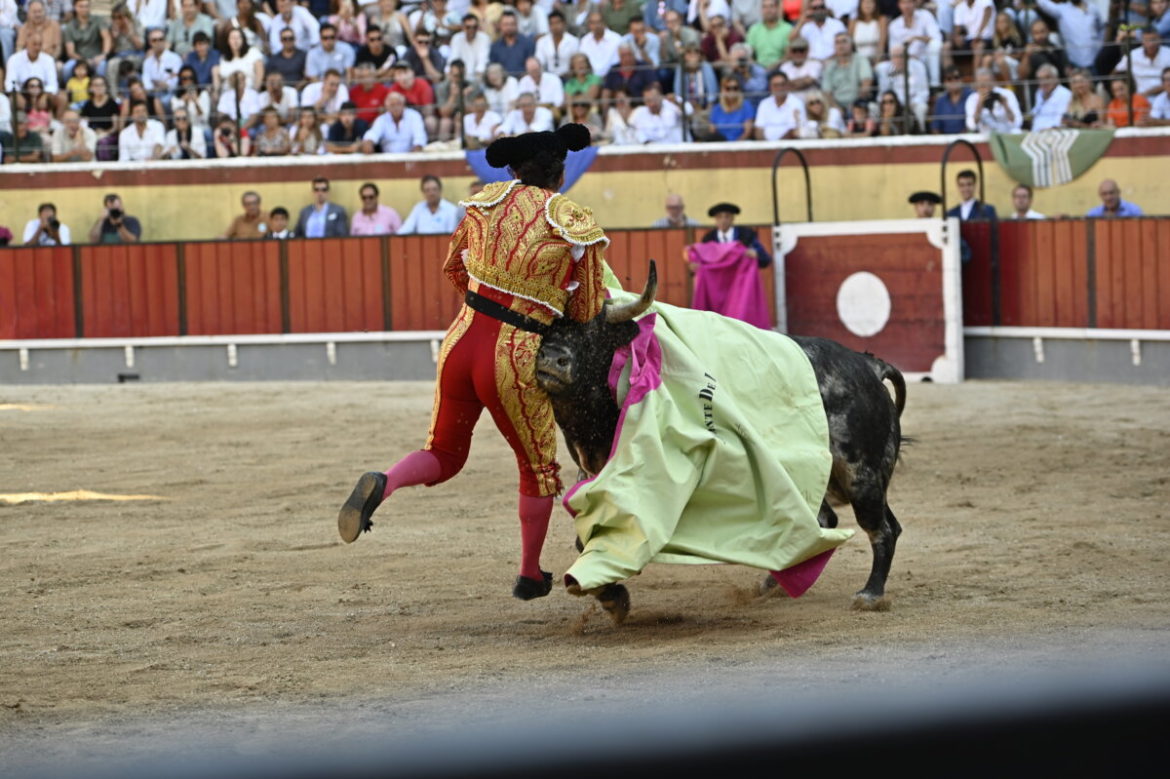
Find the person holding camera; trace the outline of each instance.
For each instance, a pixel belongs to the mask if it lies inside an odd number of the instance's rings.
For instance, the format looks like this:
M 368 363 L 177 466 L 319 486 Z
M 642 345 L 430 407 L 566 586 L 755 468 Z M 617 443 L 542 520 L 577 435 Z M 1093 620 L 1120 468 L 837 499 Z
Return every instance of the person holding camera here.
M 112 193 L 106 195 L 103 201 L 104 209 L 103 216 L 96 221 L 89 231 L 89 239 L 91 243 L 132 243 L 137 242 L 141 239 L 142 229 L 138 219 L 125 213 L 122 201 L 119 195 Z
M 38 208 L 38 217 L 31 220 L 26 224 L 23 235 L 23 243 L 27 246 L 63 246 L 71 244 L 71 237 L 69 227 L 59 222 L 55 205 L 51 203 L 43 203 Z
M 1019 132 L 1023 124 L 1023 115 L 1016 97 L 1010 90 L 994 86 L 991 70 L 980 68 L 975 73 L 975 91 L 968 97 L 965 105 L 966 127 L 969 132 L 993 132 L 1006 133 Z

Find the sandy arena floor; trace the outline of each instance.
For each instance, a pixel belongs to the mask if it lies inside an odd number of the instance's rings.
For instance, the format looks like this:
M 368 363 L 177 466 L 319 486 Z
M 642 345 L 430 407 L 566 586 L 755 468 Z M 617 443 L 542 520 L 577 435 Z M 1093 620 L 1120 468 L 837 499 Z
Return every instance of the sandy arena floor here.
M 727 566 L 652 566 L 630 583 L 634 611 L 623 627 L 559 587 L 546 599 L 523 603 L 509 597 L 519 549 L 512 456 L 485 416 L 464 473 L 443 486 L 402 491 L 376 517 L 375 531 L 347 547 L 336 535 L 336 510 L 363 469 L 382 468 L 424 440 L 431 400 L 430 383 L 190 384 L 0 388 L 0 415 L 0 493 L 91 491 L 160 497 L 156 500 L 0 503 L 0 767 L 137 750 L 193 724 L 230 740 L 230 728 L 257 740 L 313 729 L 314 712 L 369 711 L 402 731 L 427 728 L 453 713 L 505 717 L 519 701 L 643 700 L 660 692 L 749 688 L 763 675 L 794 689 L 924 673 L 951 674 L 999 663 L 1041 668 L 1058 659 L 1094 653 L 1155 658 L 1170 655 L 1170 603 L 1163 592 L 1170 561 L 1170 396 L 1164 389 L 1099 385 L 970 382 L 959 386 L 912 384 L 902 428 L 918 441 L 905 452 L 890 498 L 904 529 L 888 588 L 894 607 L 887 613 L 857 613 L 848 606 L 868 574 L 870 551 L 862 533 L 844 547 L 815 587 L 801 600 L 754 597 L 759 571 Z M 546 547 L 544 565 L 562 573 L 575 556 L 569 516 L 558 506 Z

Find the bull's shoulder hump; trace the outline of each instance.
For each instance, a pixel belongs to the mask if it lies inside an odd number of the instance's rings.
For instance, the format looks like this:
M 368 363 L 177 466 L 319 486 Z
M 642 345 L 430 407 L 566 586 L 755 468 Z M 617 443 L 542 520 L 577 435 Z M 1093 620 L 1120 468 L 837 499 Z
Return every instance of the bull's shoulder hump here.
M 475 207 L 482 209 L 490 208 L 502 202 L 514 188 L 520 185 L 519 180 L 513 179 L 508 181 L 487 183 L 481 191 L 459 202 L 464 208 Z
M 552 195 L 546 204 L 545 211 L 547 221 L 555 233 L 570 243 L 585 246 L 608 241 L 602 229 L 597 223 L 591 210 L 574 202 L 560 193 Z

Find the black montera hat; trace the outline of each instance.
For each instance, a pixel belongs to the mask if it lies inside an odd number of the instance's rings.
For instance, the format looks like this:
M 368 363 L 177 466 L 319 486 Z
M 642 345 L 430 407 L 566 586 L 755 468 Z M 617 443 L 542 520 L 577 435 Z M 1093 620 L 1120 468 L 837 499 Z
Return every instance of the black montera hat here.
M 920 202 L 928 202 L 936 204 L 940 204 L 942 200 L 940 196 L 930 191 L 918 191 L 909 196 L 908 202 L 912 204 Z
M 722 213 L 729 213 L 737 216 L 741 211 L 739 207 L 731 203 L 721 202 L 711 207 L 708 211 L 708 216 L 713 217 L 717 214 Z
M 584 149 L 591 144 L 591 135 L 589 129 L 583 125 L 571 123 L 565 125 L 553 132 L 534 132 L 498 139 L 489 146 L 486 152 L 486 160 L 492 167 L 501 168 L 518 165 L 544 151 L 549 152 L 563 160 L 568 152 Z

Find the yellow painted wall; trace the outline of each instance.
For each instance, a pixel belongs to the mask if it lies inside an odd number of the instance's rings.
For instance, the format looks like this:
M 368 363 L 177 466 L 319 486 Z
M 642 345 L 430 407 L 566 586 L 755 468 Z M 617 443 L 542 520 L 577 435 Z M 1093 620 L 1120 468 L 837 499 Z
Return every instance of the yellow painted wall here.
M 708 225 L 707 207 L 724 199 L 742 206 L 741 223 L 770 223 L 772 219 L 770 168 L 728 168 L 716 170 L 661 170 L 586 174 L 569 193 L 576 200 L 592 208 L 603 226 L 610 228 L 645 227 L 663 215 L 663 198 L 669 191 L 683 194 L 691 216 Z M 251 186 L 236 183 L 192 186 L 117 187 L 128 212 L 142 220 L 145 240 L 196 240 L 216 238 L 241 211 L 240 196 L 247 188 L 260 192 L 266 209 L 283 204 L 295 220 L 299 209 L 310 202 L 312 175 L 330 169 L 307 168 L 305 182 L 264 183 Z M 814 219 L 818 221 L 906 218 L 914 213 L 905 198 L 914 190 L 939 188 L 939 165 L 933 164 L 818 166 L 812 169 Z M 1102 158 L 1086 174 L 1068 185 L 1037 191 L 1033 208 L 1049 216 L 1080 216 L 1099 202 L 1095 191 L 1102 178 L 1115 178 L 1121 185 L 1123 198 L 1141 206 L 1148 214 L 1170 214 L 1170 147 L 1165 155 L 1141 158 L 1131 157 Z M 65 189 L 37 188 L 35 176 L 4 177 L 0 181 L 0 220 L 18 236 L 40 202 L 56 203 L 61 220 L 70 226 L 76 241 L 83 241 L 91 225 L 101 214 L 102 196 L 112 189 L 96 176 L 92 185 Z M 805 221 L 804 176 L 792 160 L 780 172 L 781 220 Z M 417 175 L 405 180 L 373 179 L 382 190 L 381 201 L 397 209 L 403 218 L 420 198 Z M 1012 183 L 996 163 L 984 162 L 987 198 L 1002 215 L 1009 212 Z M 352 212 L 359 207 L 358 188 L 367 178 L 333 178 L 333 199 Z M 445 177 L 445 196 L 454 201 L 465 196 L 472 176 Z M 961 158 L 950 165 L 948 201 L 958 203 L 952 176 L 969 164 Z M 333 174 L 351 176 L 351 171 L 340 167 Z M 418 165 L 419 175 L 426 172 L 424 163 Z

